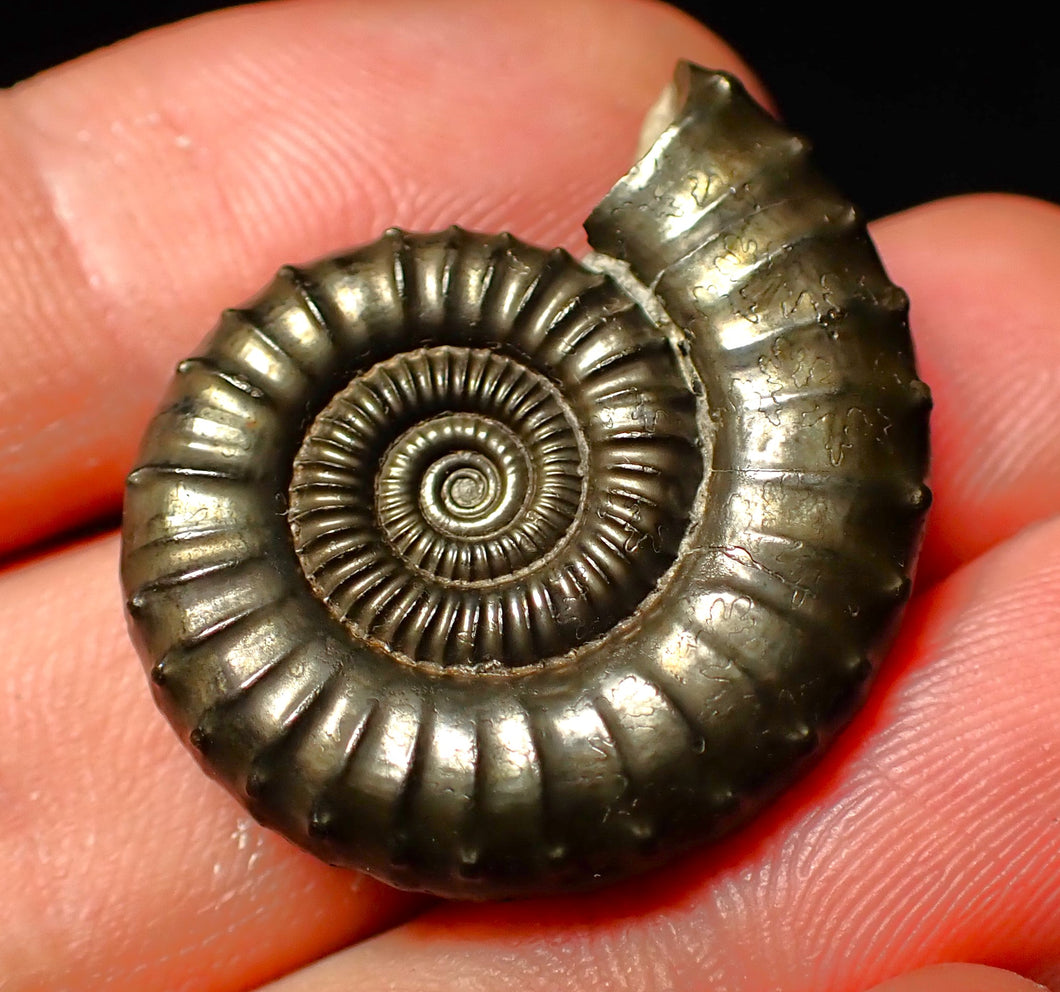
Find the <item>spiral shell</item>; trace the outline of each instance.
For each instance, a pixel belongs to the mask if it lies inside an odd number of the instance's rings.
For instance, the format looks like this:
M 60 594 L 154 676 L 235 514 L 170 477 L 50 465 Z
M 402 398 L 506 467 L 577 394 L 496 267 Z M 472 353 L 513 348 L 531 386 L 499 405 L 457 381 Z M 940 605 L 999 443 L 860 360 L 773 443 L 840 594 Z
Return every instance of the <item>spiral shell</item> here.
M 926 511 L 928 389 L 916 378 L 903 294 L 888 281 L 855 211 L 810 168 L 805 142 L 782 129 L 730 77 L 683 63 L 661 108 L 666 121 L 641 161 L 610 192 L 585 224 L 593 250 L 585 263 L 499 235 L 388 232 L 380 241 L 301 269 L 287 268 L 247 307 L 226 312 L 197 355 L 181 363 L 128 479 L 121 570 L 132 634 L 150 672 L 160 707 L 206 765 L 259 819 L 330 862 L 360 868 L 399 886 L 470 898 L 511 897 L 590 886 L 649 867 L 743 822 L 796 776 L 847 722 L 865 693 L 905 601 Z

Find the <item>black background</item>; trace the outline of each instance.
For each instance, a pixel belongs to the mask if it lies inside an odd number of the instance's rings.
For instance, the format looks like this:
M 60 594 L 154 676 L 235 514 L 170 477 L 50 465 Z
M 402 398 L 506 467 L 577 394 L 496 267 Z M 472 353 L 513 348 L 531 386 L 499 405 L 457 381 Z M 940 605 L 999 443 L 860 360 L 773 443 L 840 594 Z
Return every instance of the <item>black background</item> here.
M 1058 69 L 1056 33 L 1047 25 L 1028 18 L 1023 5 L 1012 5 L 1016 17 L 1003 21 L 997 7 L 989 18 L 972 19 L 969 6 L 924 3 L 918 8 L 848 3 L 837 7 L 810 3 L 759 4 L 755 3 L 678 4 L 722 34 L 753 65 L 771 90 L 787 122 L 813 139 L 820 165 L 871 218 L 936 197 L 983 190 L 1018 192 L 1060 201 L 1060 170 L 1056 145 Z M 227 4 L 190 0 L 154 0 L 125 6 L 44 0 L 7 21 L 7 40 L 0 51 L 0 83 L 6 84 L 142 29 Z

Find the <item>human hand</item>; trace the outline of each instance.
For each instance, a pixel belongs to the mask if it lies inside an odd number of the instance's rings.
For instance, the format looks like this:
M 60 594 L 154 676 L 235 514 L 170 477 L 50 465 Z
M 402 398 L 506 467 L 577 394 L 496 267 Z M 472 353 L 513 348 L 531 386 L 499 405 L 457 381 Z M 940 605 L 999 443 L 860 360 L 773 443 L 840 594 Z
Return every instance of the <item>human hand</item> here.
M 257 290 L 279 265 L 372 239 L 385 227 L 506 229 L 536 244 L 582 246 L 581 220 L 629 164 L 642 116 L 681 57 L 737 72 L 762 96 L 734 55 L 697 25 L 662 7 L 604 0 L 523 6 L 478 2 L 378 4 L 304 0 L 234 10 L 150 34 L 29 81 L 10 94 L 0 126 L 0 280 L 7 309 L 0 330 L 0 547 L 17 558 L 0 575 L 0 885 L 0 989 L 246 989 L 283 974 L 275 989 L 497 990 L 502 989 L 857 990 L 939 960 L 1001 964 L 1060 988 L 1060 682 L 1055 647 L 1060 635 L 1060 341 L 1052 330 L 1059 304 L 1060 210 L 1024 199 L 976 197 L 933 204 L 881 222 L 872 229 L 892 278 L 910 292 L 921 373 L 933 388 L 934 508 L 914 601 L 870 702 L 818 767 L 745 831 L 670 868 L 594 895 L 479 906 L 437 904 L 319 864 L 256 824 L 194 765 L 155 710 L 123 623 L 115 537 L 69 540 L 63 531 L 115 511 L 136 443 L 175 361 L 193 348 L 222 307 Z M 1013 990 L 1030 987 L 1018 977 L 979 970 L 905 976 L 903 989 Z

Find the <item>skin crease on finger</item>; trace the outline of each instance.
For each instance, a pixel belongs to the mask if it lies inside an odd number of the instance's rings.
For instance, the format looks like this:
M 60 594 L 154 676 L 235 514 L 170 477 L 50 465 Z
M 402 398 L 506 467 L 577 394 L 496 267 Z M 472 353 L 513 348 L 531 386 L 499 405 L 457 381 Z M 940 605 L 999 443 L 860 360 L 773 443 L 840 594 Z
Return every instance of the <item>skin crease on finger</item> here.
M 252 293 L 280 265 L 375 236 L 386 226 L 508 228 L 533 241 L 580 246 L 580 219 L 627 164 L 642 116 L 680 55 L 735 69 L 737 60 L 692 23 L 656 5 L 613 3 L 490 6 L 411 4 L 402 20 L 387 6 L 313 1 L 219 14 L 148 36 L 45 75 L 16 90 L 0 113 L 0 277 L 6 309 L 0 328 L 0 528 L 9 549 L 114 507 L 139 432 L 175 360 L 192 348 L 221 307 Z M 254 824 L 196 769 L 152 707 L 120 618 L 114 546 L 104 540 L 75 548 L 1 577 L 0 618 L 8 623 L 0 730 L 0 972 L 12 988 L 241 989 L 387 925 L 418 903 L 304 858 Z M 934 205 L 877 226 L 893 277 L 911 289 L 921 359 L 936 393 L 936 487 L 947 512 L 925 559 L 940 575 L 1056 508 L 1058 434 L 1054 409 L 1024 382 L 1058 367 L 1055 336 L 1033 335 L 1059 303 L 1053 282 L 1035 298 L 996 299 L 1034 271 L 1055 271 L 1060 220 L 1054 207 L 1000 198 Z M 630 891 L 648 902 L 599 926 L 553 908 L 550 940 L 517 925 L 514 933 L 535 949 L 530 975 L 573 961 L 589 967 L 602 946 L 642 956 L 619 981 L 633 982 L 657 945 L 693 988 L 704 988 L 689 954 L 672 954 L 649 927 L 696 925 L 692 895 L 729 899 L 749 942 L 759 939 L 749 889 L 799 895 L 792 878 L 777 880 L 752 856 L 775 848 L 816 804 L 845 803 L 852 816 L 804 826 L 802 864 L 837 838 L 848 842 L 866 814 L 841 789 L 855 743 L 901 710 L 879 703 L 848 737 L 851 742 L 747 838 Z M 403 953 L 428 976 L 447 953 L 456 963 L 496 946 L 497 930 L 467 925 L 456 911 L 365 945 L 363 959 L 338 957 L 366 989 L 402 975 L 364 969 L 372 954 Z M 1016 467 L 1003 462 L 1012 423 L 983 414 L 972 434 L 961 427 L 973 399 L 998 391 L 1034 428 Z M 1043 928 L 1055 908 L 1023 875 L 1007 894 L 991 890 L 1006 927 Z M 1000 647 L 973 655 L 976 691 L 995 698 L 1008 656 Z M 903 676 L 941 708 L 941 688 L 904 659 L 889 680 L 892 701 Z M 483 989 L 523 982 L 500 945 L 496 972 L 469 967 Z M 1056 881 L 1056 867 L 1030 838 L 1021 838 L 1024 873 Z M 979 350 L 1007 342 L 997 361 L 952 364 L 957 331 Z M 1026 684 L 1043 708 L 1055 689 L 1041 683 L 1052 657 L 1030 654 Z M 1026 798 L 1027 777 L 1007 776 L 1000 809 Z M 836 897 L 848 931 L 865 936 L 871 923 Z M 909 967 L 931 958 L 938 934 L 905 951 Z M 1055 751 L 1042 769 L 1044 804 L 1056 791 Z M 976 729 L 942 721 L 976 755 Z M 1045 965 L 998 950 L 996 960 L 1028 971 Z M 948 769 L 924 772 L 922 789 L 944 787 Z M 915 764 L 913 730 L 891 743 Z M 947 954 L 979 954 L 978 940 L 953 941 Z M 954 237 L 920 250 L 943 223 Z M 1010 815 L 993 849 L 1018 831 Z M 498 921 L 533 912 L 510 907 L 496 910 Z M 709 943 L 711 906 L 705 929 L 683 941 Z M 1014 896 L 1030 900 L 1015 917 L 1006 912 Z M 1030 639 L 1021 606 L 1010 619 Z M 993 247 L 970 251 L 985 230 Z M 1013 759 L 1040 768 L 1018 747 Z

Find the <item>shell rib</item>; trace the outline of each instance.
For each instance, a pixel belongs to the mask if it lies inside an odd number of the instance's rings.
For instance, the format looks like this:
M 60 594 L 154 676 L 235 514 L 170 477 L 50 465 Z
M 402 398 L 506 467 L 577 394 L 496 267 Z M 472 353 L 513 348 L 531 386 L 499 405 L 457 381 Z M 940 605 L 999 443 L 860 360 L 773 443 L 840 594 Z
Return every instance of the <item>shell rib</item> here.
M 848 721 L 866 691 L 907 597 L 925 512 L 929 391 L 916 377 L 903 293 L 889 282 L 854 210 L 811 168 L 805 143 L 779 126 L 729 76 L 681 63 L 665 106 L 668 123 L 585 223 L 593 251 L 584 263 L 498 235 L 390 232 L 377 242 L 299 269 L 287 268 L 247 307 L 227 312 L 198 355 L 183 362 L 147 434 L 127 487 L 121 570 L 131 628 L 164 712 L 205 764 L 259 819 L 328 861 L 365 870 L 396 885 L 457 897 L 502 898 L 593 886 L 649 867 L 736 827 L 792 781 Z

